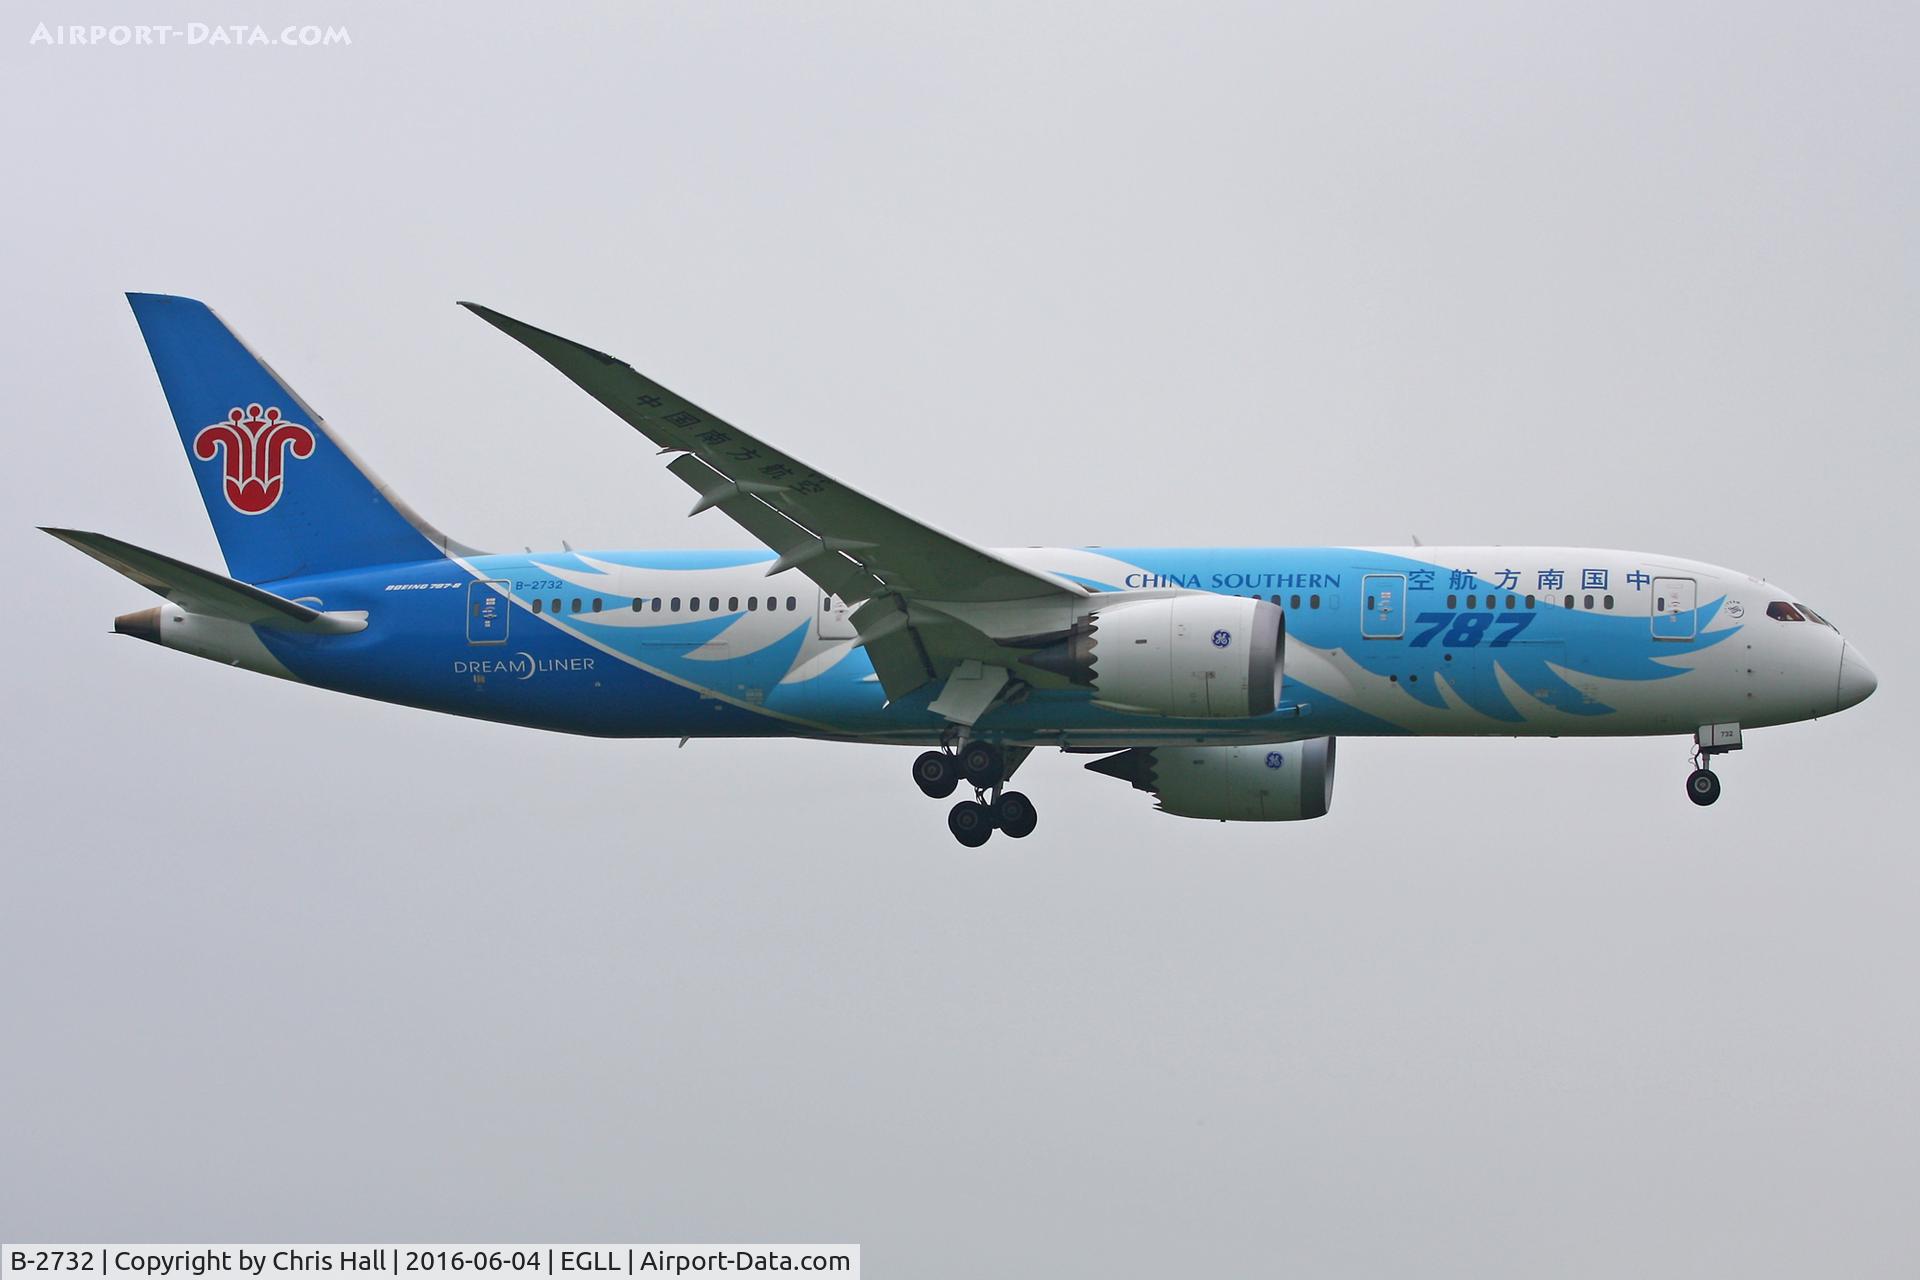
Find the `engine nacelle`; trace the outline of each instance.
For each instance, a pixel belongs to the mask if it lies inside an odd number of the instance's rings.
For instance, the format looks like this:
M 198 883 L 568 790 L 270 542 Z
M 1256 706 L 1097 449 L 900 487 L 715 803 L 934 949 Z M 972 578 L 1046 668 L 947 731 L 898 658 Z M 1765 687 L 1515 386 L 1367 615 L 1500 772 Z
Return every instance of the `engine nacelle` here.
M 1066 639 L 1024 660 L 1093 689 L 1098 704 L 1127 712 L 1166 716 L 1212 718 L 1260 717 L 1271 713 L 1279 703 L 1283 676 L 1285 613 L 1269 601 L 1234 596 L 1198 594 L 1122 603 L 1095 613 Z
M 1329 812 L 1334 781 L 1335 739 L 1324 737 L 1279 745 L 1133 748 L 1088 764 L 1090 770 L 1127 780 L 1137 789 L 1154 794 L 1162 811 L 1179 816 L 1230 821 L 1285 821 L 1318 818 Z

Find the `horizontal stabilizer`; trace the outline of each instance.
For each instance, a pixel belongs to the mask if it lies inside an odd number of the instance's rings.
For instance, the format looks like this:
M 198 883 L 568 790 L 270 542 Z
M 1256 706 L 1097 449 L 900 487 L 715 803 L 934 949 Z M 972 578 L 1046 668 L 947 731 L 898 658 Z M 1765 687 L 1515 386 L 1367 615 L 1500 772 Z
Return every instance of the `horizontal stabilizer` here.
M 322 612 L 250 585 L 99 533 L 43 527 L 45 531 L 190 612 L 284 631 L 317 634 L 342 634 L 365 630 L 365 612 Z

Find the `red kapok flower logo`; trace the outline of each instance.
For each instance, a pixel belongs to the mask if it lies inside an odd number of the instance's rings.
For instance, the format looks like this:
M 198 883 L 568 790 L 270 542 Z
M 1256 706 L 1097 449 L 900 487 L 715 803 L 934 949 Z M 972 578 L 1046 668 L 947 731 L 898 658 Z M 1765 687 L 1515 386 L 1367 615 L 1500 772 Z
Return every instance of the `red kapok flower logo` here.
M 283 494 L 285 455 L 304 460 L 312 456 L 317 439 L 307 426 L 282 420 L 280 408 L 254 404 L 230 410 L 226 421 L 205 427 L 196 434 L 192 448 L 195 457 L 207 462 L 222 454 L 224 495 L 230 506 L 244 515 L 261 515 L 275 506 Z

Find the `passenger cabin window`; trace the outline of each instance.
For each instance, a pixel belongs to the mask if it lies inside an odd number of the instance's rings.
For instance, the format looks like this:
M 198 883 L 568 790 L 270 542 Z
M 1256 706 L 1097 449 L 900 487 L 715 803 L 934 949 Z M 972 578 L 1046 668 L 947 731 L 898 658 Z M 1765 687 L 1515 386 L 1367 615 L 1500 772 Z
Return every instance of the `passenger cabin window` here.
M 631 612 L 641 612 L 645 603 L 642 598 L 636 597 L 630 603 Z
M 729 597 L 728 612 L 735 612 L 739 611 L 739 597 Z
M 1317 594 L 1312 594 L 1309 598 L 1309 605 L 1311 609 L 1316 609 L 1320 608 L 1321 602 L 1321 597 Z
M 1769 604 L 1767 611 L 1768 616 L 1777 620 L 1796 622 L 1805 620 L 1801 614 L 1789 603 L 1782 601 L 1775 601 Z
M 1610 594 L 1603 596 L 1603 605 L 1606 610 L 1612 610 L 1615 606 L 1615 598 Z
M 571 605 L 571 612 L 576 614 L 581 612 L 582 604 L 581 598 L 572 598 Z
M 787 609 L 790 611 L 797 611 L 798 605 L 797 597 L 790 595 L 787 599 Z
M 555 597 L 551 599 L 550 609 L 554 614 L 558 614 L 562 611 L 560 598 Z
M 650 606 L 650 610 L 654 612 L 660 611 L 662 607 L 662 599 L 657 597 L 651 599 Z
M 1302 601 L 1301 596 L 1297 594 L 1293 594 L 1290 598 L 1289 609 L 1296 611 L 1300 609 Z
M 538 614 L 542 612 L 542 600 L 536 597 L 532 602 L 532 612 Z
M 603 611 L 603 599 L 599 597 L 592 598 L 591 606 L 592 611 L 597 613 Z
M 680 597 L 673 597 L 670 603 L 670 611 L 676 613 L 681 611 L 682 602 Z
M 749 597 L 747 601 L 747 607 L 748 611 L 757 611 L 759 604 L 759 597 Z

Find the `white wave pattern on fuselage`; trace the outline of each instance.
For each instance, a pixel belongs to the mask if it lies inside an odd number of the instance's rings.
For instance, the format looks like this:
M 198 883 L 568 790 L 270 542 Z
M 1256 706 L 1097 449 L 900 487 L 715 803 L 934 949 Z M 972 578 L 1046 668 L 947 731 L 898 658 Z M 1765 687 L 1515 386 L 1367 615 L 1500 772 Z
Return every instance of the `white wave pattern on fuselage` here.
M 803 597 L 810 607 L 798 612 L 766 610 L 733 610 L 731 621 L 708 641 L 678 656 L 687 661 L 720 661 L 754 654 L 792 635 L 798 625 L 807 629 L 781 684 L 816 677 L 846 658 L 854 646 L 852 641 L 821 639 L 811 625 L 813 590 L 810 582 Z M 743 572 L 739 568 L 643 569 L 577 553 L 573 556 L 589 570 L 533 561 L 533 567 L 586 591 L 624 599 L 686 596 L 709 598 L 725 590 L 727 599 L 752 590 L 761 580 L 758 565 L 749 569 L 756 576 L 745 589 L 730 581 L 725 589 L 716 584 L 716 575 Z M 650 608 L 638 611 L 625 608 L 573 616 L 569 622 L 609 628 L 663 629 L 721 615 L 666 612 Z M 793 594 L 776 587 L 763 588 L 768 596 Z

